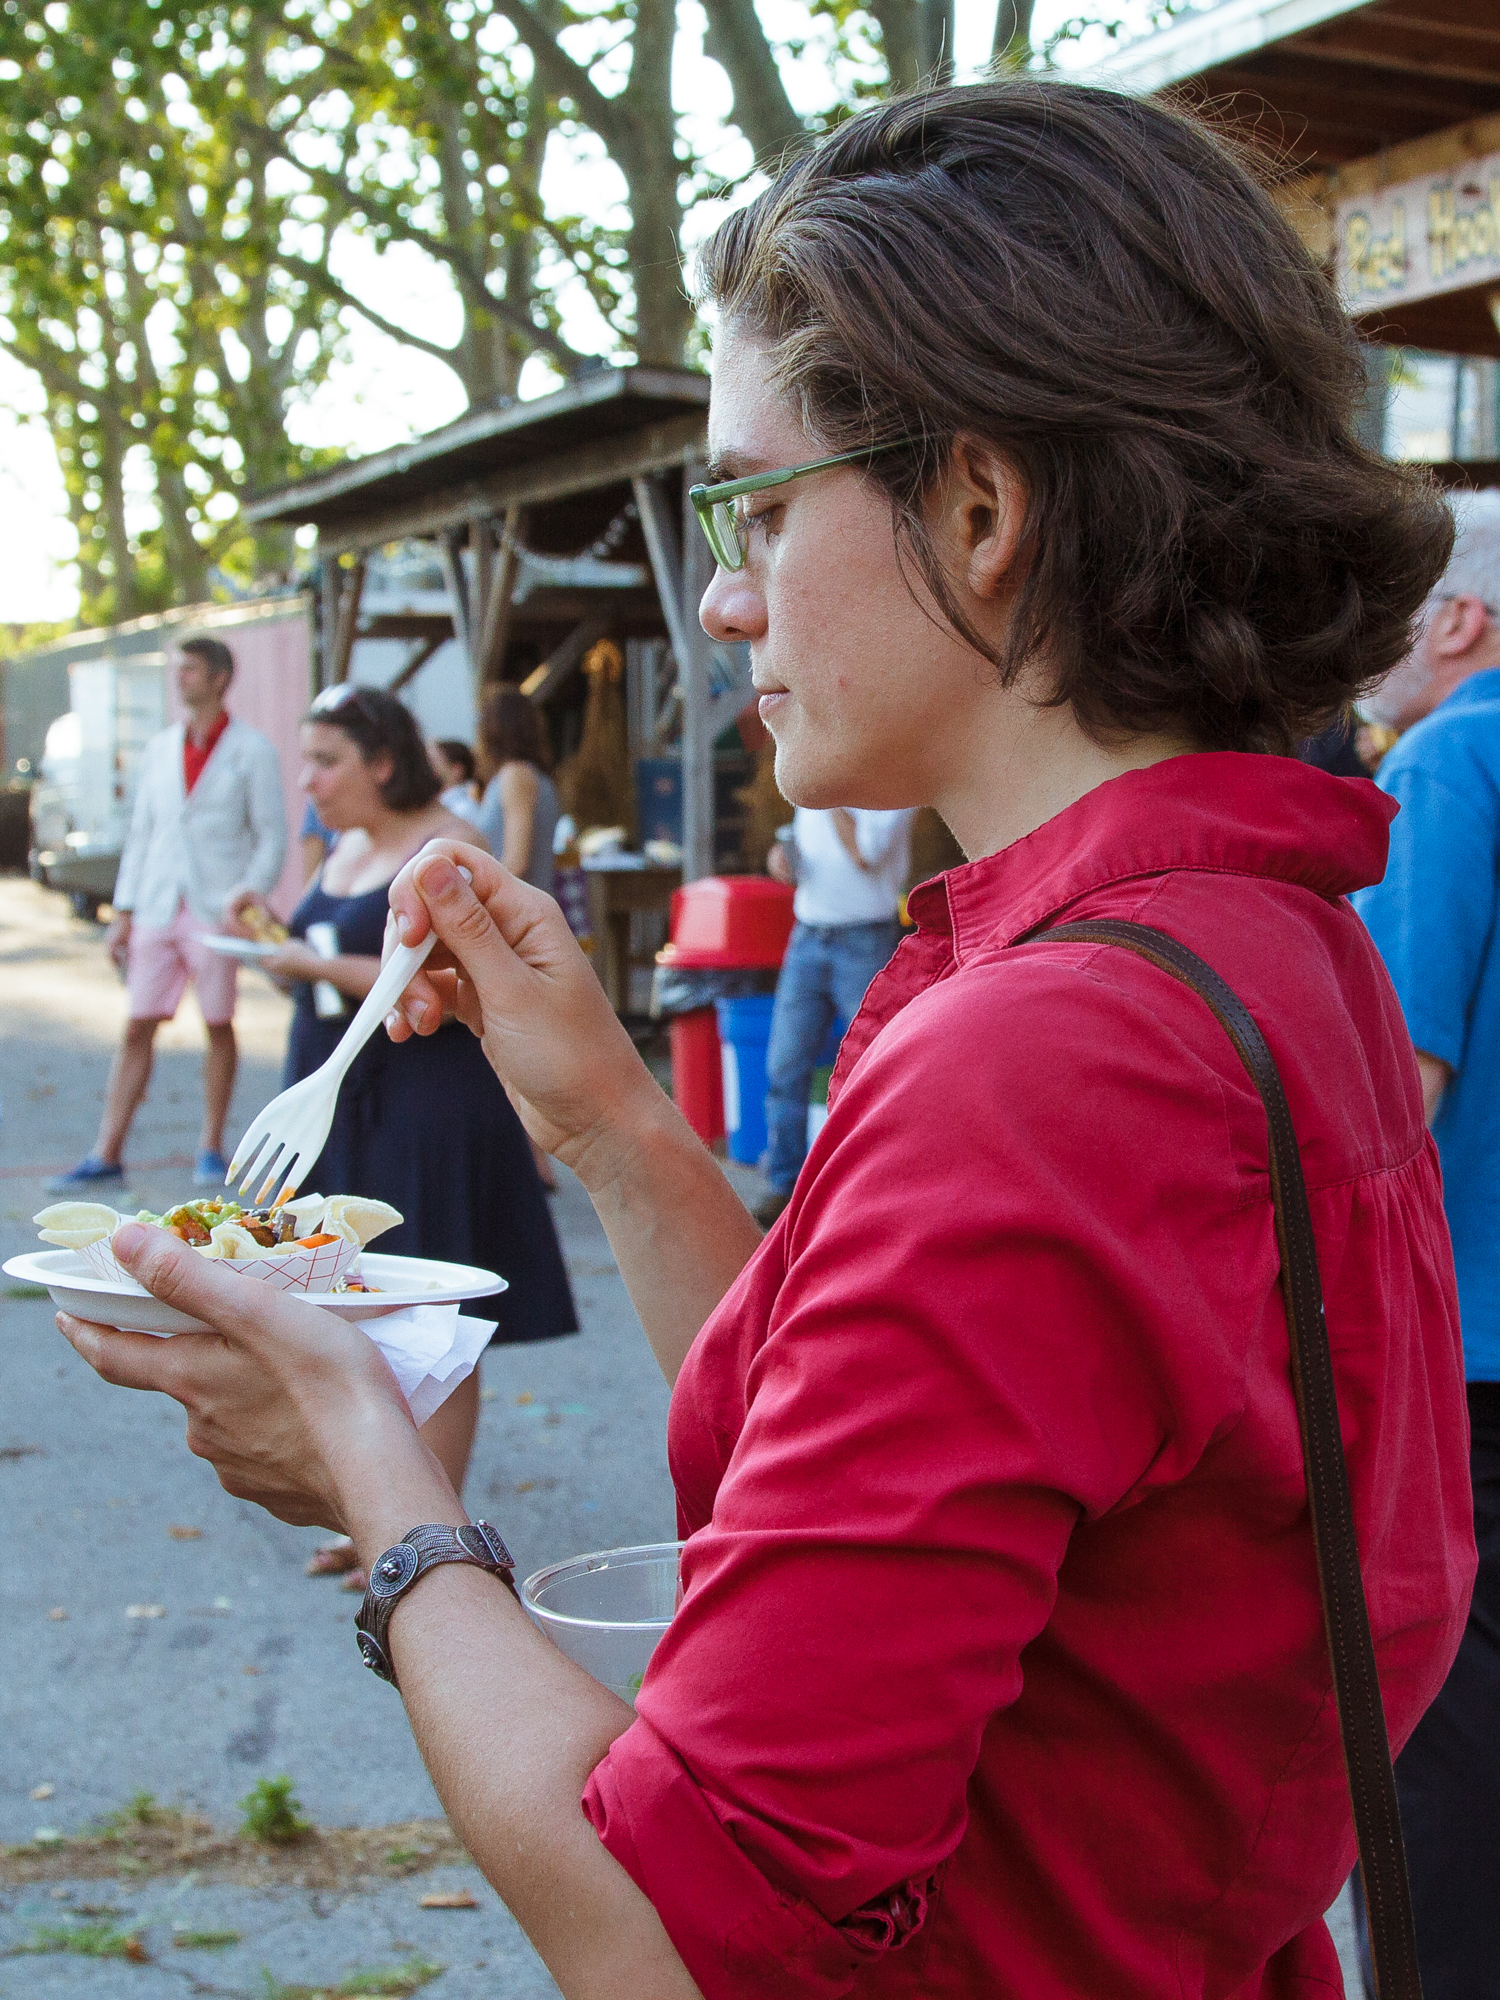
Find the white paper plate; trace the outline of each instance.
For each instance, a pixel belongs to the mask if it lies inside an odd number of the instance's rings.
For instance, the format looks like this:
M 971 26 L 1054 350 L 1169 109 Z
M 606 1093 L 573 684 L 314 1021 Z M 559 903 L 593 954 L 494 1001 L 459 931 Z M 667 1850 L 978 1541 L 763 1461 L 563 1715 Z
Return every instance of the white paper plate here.
M 222 934 L 203 934 L 197 941 L 207 948 L 221 954 L 251 962 L 275 955 L 282 947 L 277 944 Z
M 73 1315 L 126 1330 L 163 1334 L 206 1330 L 201 1323 L 154 1298 L 137 1285 L 103 1281 L 94 1274 L 77 1251 L 53 1250 L 14 1257 L 0 1267 L 7 1276 L 46 1288 L 57 1306 Z M 446 1303 L 487 1296 L 507 1289 L 506 1281 L 486 1269 L 438 1260 L 364 1252 L 358 1273 L 378 1289 L 375 1294 L 305 1294 L 307 1301 L 348 1319 L 365 1320 L 412 1305 Z

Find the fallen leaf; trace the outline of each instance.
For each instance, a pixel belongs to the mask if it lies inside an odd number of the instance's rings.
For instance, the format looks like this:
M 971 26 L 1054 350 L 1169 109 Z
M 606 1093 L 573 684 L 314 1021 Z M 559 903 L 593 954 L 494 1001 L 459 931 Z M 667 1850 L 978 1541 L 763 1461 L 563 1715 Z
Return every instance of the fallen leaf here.
M 480 1394 L 481 1402 L 485 1402 L 492 1401 L 497 1399 L 498 1393 L 494 1388 L 482 1388 Z
M 55 1622 L 63 1622 L 67 1621 L 69 1614 L 65 1607 L 58 1606 L 50 1609 L 47 1614 L 49 1620 Z
M 430 1909 L 469 1909 L 478 1907 L 476 1898 L 466 1890 L 433 1892 L 421 1896 L 420 1907 Z
M 516 1395 L 515 1400 L 517 1405 L 528 1405 L 534 1402 L 535 1398 L 533 1392 L 525 1391 Z
M 528 1479 L 517 1483 L 514 1490 L 519 1494 L 533 1490 L 536 1482 Z
M 157 1619 L 165 1616 L 165 1607 L 158 1604 L 142 1603 L 127 1605 L 125 1616 L 132 1619 Z
M 44 1455 L 42 1448 L 36 1445 L 27 1444 L 12 1446 L 0 1447 L 0 1462 L 16 1462 L 27 1457 Z
M 56 1788 L 54 1784 L 47 1782 L 38 1785 L 31 1790 L 30 1797 L 33 1801 L 40 1802 L 55 1795 Z
M 200 1527 L 178 1524 L 168 1524 L 167 1532 L 172 1539 L 179 1541 L 188 1541 L 202 1539 L 203 1533 Z
M 129 1962 L 144 1963 L 150 1962 L 149 1952 L 139 1935 L 133 1934 L 124 1941 L 123 1955 Z
M 252 1665 L 246 1665 L 241 1668 L 242 1675 L 253 1677 L 257 1677 L 261 1675 L 262 1671 L 259 1667 Z

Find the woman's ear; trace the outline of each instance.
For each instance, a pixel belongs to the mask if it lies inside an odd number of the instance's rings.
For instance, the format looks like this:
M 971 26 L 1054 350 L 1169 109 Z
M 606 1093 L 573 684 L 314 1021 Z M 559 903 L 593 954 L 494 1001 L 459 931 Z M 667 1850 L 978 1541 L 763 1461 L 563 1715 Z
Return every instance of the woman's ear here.
M 943 491 L 944 537 L 948 542 L 951 574 L 962 578 L 975 598 L 988 601 L 1010 595 L 1018 583 L 1017 558 L 1024 531 L 1028 497 L 1023 479 L 1008 459 L 993 446 L 973 437 L 961 436 L 955 442 Z

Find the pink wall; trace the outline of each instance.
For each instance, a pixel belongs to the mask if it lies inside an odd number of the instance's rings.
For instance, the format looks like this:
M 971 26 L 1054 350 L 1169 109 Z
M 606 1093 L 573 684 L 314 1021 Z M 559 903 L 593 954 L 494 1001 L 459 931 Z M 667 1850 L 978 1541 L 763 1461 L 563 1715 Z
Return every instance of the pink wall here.
M 271 612 L 238 609 L 211 612 L 186 630 L 209 632 L 229 645 L 236 658 L 236 671 L 226 703 L 234 717 L 268 734 L 276 748 L 281 767 L 288 826 L 287 860 L 271 901 L 282 915 L 288 915 L 303 891 L 297 836 L 305 801 L 297 785 L 299 762 L 299 724 L 309 705 L 311 686 L 311 623 L 305 601 L 293 600 Z M 170 722 L 183 719 L 173 674 L 167 676 L 167 711 Z

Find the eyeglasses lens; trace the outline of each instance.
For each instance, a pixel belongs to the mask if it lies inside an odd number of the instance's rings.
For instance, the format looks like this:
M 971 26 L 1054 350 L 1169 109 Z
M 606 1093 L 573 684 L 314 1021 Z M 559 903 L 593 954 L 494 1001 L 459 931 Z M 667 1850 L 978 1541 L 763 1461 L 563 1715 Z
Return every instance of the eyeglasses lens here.
M 742 567 L 745 559 L 745 546 L 741 513 L 735 501 L 717 501 L 710 510 L 712 524 L 709 536 L 711 547 L 717 561 L 725 570 L 736 571 Z

